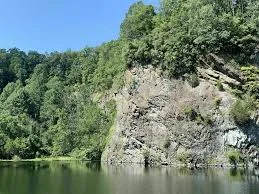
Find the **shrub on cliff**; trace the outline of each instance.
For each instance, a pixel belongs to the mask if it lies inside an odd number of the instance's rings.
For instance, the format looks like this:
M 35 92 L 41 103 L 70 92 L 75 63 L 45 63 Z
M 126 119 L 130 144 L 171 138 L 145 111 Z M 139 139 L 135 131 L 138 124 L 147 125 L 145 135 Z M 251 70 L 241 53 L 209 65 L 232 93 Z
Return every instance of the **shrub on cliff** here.
M 235 150 L 232 150 L 230 151 L 226 154 L 230 164 L 233 165 L 237 165 L 239 163 L 243 163 L 244 161 L 244 160 L 240 152 Z
M 237 100 L 232 106 L 230 110 L 230 115 L 238 125 L 243 125 L 249 122 L 251 117 L 252 112 L 254 111 L 256 107 L 256 103 L 254 98 L 247 95 L 242 98 L 244 99 L 237 99 Z
M 194 74 L 189 75 L 187 79 L 189 84 L 190 84 L 191 87 L 194 88 L 198 86 L 199 86 L 200 82 L 199 83 L 199 79 L 197 75 L 198 74 L 192 73 Z
M 241 70 L 243 74 L 245 79 L 245 83 L 243 87 L 245 91 L 246 91 L 251 94 L 254 95 L 259 99 L 259 68 L 255 66 L 251 65 L 249 66 L 241 67 Z

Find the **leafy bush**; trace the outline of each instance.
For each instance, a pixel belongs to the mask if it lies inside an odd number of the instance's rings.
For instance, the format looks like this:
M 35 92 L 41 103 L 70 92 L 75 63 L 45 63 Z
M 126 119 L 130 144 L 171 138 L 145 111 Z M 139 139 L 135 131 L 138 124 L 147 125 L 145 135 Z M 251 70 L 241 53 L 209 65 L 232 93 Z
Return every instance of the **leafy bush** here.
M 187 79 L 189 84 L 194 88 L 198 86 L 199 86 L 199 79 L 197 75 L 198 74 L 192 73 L 194 74 L 189 75 Z
M 228 159 L 230 164 L 232 165 L 236 165 L 241 162 L 245 162 L 244 161 L 242 157 L 240 152 L 235 150 L 232 150 L 228 152 L 227 153 L 226 155 Z
M 19 156 L 15 155 L 12 157 L 13 162 L 14 161 L 20 161 L 21 159 Z
M 28 144 L 25 138 L 16 138 L 16 139 L 12 141 L 12 140 L 7 141 L 7 142 L 4 147 L 5 151 L 10 154 L 11 158 L 15 156 L 17 156 L 21 158 L 26 158 L 31 156 L 29 155 L 28 157 L 26 150 L 26 149 L 30 149 L 29 148 Z
M 180 153 L 177 153 L 176 159 L 181 162 L 185 164 L 189 162 L 187 161 L 191 158 L 191 154 L 187 151 L 184 151 Z
M 259 99 L 259 69 L 255 66 L 249 65 L 251 66 L 241 67 L 241 72 L 242 70 L 244 77 L 245 75 L 245 83 L 243 87 L 247 93 L 257 96 L 255 97 Z
M 237 99 L 235 103 L 232 106 L 230 110 L 230 115 L 238 125 L 243 125 L 250 121 L 250 118 L 252 113 L 255 109 L 256 107 L 256 103 L 254 98 L 247 95 L 242 98 L 244 99 Z

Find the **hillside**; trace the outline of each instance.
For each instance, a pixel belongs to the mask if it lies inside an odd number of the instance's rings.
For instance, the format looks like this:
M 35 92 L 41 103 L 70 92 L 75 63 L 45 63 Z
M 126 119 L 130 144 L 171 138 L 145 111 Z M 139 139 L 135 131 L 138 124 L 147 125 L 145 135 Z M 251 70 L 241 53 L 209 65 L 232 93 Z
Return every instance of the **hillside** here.
M 176 163 L 187 164 L 242 163 L 247 162 L 259 165 L 259 110 L 258 106 L 259 92 L 259 2 L 255 0 L 232 1 L 198 0 L 163 0 L 157 12 L 153 6 L 137 2 L 130 7 L 121 26 L 121 32 L 118 40 L 112 41 L 95 48 L 86 48 L 79 52 L 69 51 L 62 53 L 57 52 L 43 54 L 33 51 L 26 53 L 18 49 L 0 50 L 0 159 L 10 159 L 14 157 L 29 158 L 55 156 L 71 156 L 91 160 L 100 160 L 111 162 L 137 162 L 151 164 L 169 164 Z

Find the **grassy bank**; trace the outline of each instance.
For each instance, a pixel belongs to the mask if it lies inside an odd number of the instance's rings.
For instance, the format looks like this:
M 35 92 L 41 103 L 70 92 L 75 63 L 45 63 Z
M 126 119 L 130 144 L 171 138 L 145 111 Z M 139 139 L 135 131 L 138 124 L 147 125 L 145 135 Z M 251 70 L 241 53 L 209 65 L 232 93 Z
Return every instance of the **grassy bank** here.
M 27 159 L 23 159 L 17 158 L 9 160 L 0 160 L 0 162 L 34 162 L 47 161 L 51 162 L 52 161 L 78 161 L 79 159 L 72 157 L 48 157 L 46 158 L 41 158 Z

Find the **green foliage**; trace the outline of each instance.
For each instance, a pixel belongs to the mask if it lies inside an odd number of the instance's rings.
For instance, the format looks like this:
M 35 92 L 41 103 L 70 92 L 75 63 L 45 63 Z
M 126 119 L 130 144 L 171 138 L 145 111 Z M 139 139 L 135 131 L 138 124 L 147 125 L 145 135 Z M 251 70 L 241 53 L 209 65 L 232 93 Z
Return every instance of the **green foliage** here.
M 178 153 L 177 154 L 176 159 L 181 162 L 185 164 L 187 164 L 189 160 L 191 157 L 191 153 L 190 153 L 187 151 L 183 151 Z
M 241 72 L 242 70 L 244 77 L 245 75 L 245 83 L 243 87 L 246 92 L 252 94 L 250 95 L 255 95 L 258 100 L 259 98 L 259 69 L 255 66 L 250 65 L 250 66 L 241 67 Z
M 153 6 L 150 5 L 148 6 L 139 1 L 140 2 L 135 3 L 130 7 L 125 19 L 121 25 L 121 38 L 130 40 L 137 39 L 138 39 L 150 33 L 151 31 L 154 27 L 153 17 L 155 16 L 155 12 Z
M 154 29 L 148 34 L 140 39 L 129 43 L 128 50 L 126 50 L 127 63 L 129 67 L 139 65 L 145 65 L 150 64 L 161 67 L 164 70 L 168 71 L 169 75 L 173 77 L 178 77 L 188 73 L 194 73 L 196 68 L 200 63 L 200 59 L 204 59 L 208 53 L 223 54 L 228 53 L 239 64 L 246 64 L 253 61 L 252 58 L 254 51 L 259 42 L 258 35 L 258 11 L 252 7 L 258 7 L 258 1 L 246 1 L 238 2 L 234 10 L 232 5 L 232 0 L 225 4 L 221 1 L 201 0 L 163 0 L 160 13 L 154 17 L 155 25 Z
M 185 107 L 183 111 L 187 118 L 191 121 L 195 121 L 198 123 L 196 124 L 201 124 L 205 126 L 212 125 L 213 123 L 213 122 L 209 116 L 207 115 L 203 115 L 198 111 L 200 110 L 197 110 L 191 107 Z
M 243 125 L 250 121 L 250 118 L 252 113 L 255 109 L 256 107 L 256 103 L 254 98 L 248 95 L 246 95 L 242 98 L 244 99 L 237 99 L 235 103 L 232 106 L 230 110 L 230 115 L 234 120 L 237 124 L 242 125 Z
M 27 143 L 26 138 L 14 138 L 16 139 L 7 141 L 4 147 L 5 151 L 11 155 L 9 156 L 17 156 L 22 158 L 26 158 L 26 154 L 25 156 L 26 151 L 28 148 L 28 141 Z
M 4 60 L 0 61 L 6 63 L 6 70 L 2 72 L 6 75 L 7 71 L 12 71 L 15 76 L 13 79 L 2 81 L 2 87 L 0 91 L 0 142 L 1 146 L 0 151 L 0 158 L 6 159 L 10 159 L 16 156 L 22 158 L 34 158 L 38 156 L 65 156 L 78 153 L 78 157 L 93 160 L 99 160 L 104 149 L 109 128 L 113 125 L 114 117 L 116 113 L 116 107 L 114 102 L 109 102 L 103 109 L 97 104 L 92 101 L 92 96 L 94 92 L 98 91 L 102 93 L 113 87 L 118 88 L 122 86 L 122 79 L 125 68 L 125 63 L 122 56 L 123 44 L 117 40 L 103 45 L 95 49 L 88 48 L 80 52 L 73 52 L 69 51 L 62 53 L 57 52 L 45 55 L 41 55 L 34 52 L 30 52 L 26 54 L 15 49 L 9 51 L 1 50 L 0 55 Z M 22 78 L 20 63 L 26 66 L 26 70 L 27 74 Z
M 0 48 L 0 93 L 4 87 L 10 82 L 13 82 L 19 79 L 20 81 L 23 85 L 25 84 L 25 80 L 29 78 L 30 74 L 32 73 L 35 66 L 43 61 L 44 61 L 45 56 L 34 51 L 29 51 L 28 54 L 16 48 L 12 49 L 6 50 Z
M 20 161 L 21 159 L 19 156 L 15 155 L 14 155 L 12 159 L 14 161 Z
M 92 84 L 91 85 L 93 90 L 96 91 L 100 91 L 107 90 L 113 87 L 113 86 L 117 89 L 123 86 L 123 78 L 124 72 L 126 68 L 122 52 L 124 47 L 123 42 L 117 41 L 111 41 L 111 42 L 103 44 L 103 45 L 99 47 L 96 51 L 98 58 L 96 61 L 96 65 L 94 70 L 92 74 L 88 75 L 86 79 L 87 82 Z M 87 73 L 89 73 L 89 70 L 87 70 Z
M 235 150 L 232 150 L 226 153 L 226 157 L 228 158 L 230 164 L 233 165 L 237 165 L 239 163 L 244 162 L 244 160 L 240 152 Z
M 160 3 L 160 10 L 161 14 L 163 14 L 165 16 L 170 16 L 173 12 L 174 11 L 179 7 L 180 1 L 178 0 L 161 0 Z
M 194 74 L 190 74 L 187 79 L 189 84 L 194 88 L 198 86 L 199 86 L 199 79 L 197 75 L 198 74 L 192 73 Z

